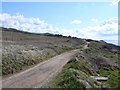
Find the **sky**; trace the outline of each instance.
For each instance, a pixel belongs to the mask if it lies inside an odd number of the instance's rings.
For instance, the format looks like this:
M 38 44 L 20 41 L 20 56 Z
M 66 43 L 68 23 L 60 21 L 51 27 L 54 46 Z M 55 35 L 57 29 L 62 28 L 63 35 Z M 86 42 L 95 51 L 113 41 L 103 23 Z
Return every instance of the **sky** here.
M 47 33 L 45 32 L 56 34 L 61 34 L 67 36 L 74 36 L 80 38 L 84 38 L 98 40 L 104 40 L 111 43 L 116 44 L 118 44 L 118 2 L 114 1 L 110 2 L 2 2 L 2 11 L 0 14 L 0 25 L 1 27 L 14 28 L 25 31 L 37 33 Z

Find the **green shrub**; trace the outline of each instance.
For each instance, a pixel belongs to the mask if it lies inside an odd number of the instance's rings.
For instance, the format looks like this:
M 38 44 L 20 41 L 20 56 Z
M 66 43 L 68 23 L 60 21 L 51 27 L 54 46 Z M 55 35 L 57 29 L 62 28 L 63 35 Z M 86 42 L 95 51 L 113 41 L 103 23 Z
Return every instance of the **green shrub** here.
M 66 88 L 81 88 L 83 90 L 85 89 L 85 86 L 79 81 L 78 81 L 77 77 L 76 79 L 77 73 L 75 71 L 71 71 L 70 69 L 68 70 L 63 70 L 56 78 L 53 82 L 53 87 Z

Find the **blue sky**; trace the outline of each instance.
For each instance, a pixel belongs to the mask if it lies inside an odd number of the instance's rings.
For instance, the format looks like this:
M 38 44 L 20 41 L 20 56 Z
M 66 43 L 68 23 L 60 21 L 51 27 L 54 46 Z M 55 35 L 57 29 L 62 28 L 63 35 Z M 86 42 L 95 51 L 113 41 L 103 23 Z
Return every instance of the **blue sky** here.
M 24 3 L 18 2 L 11 2 L 13 3 L 7 2 L 9 3 L 3 3 L 3 11 L 4 13 L 8 13 L 12 15 L 16 14 L 17 13 L 23 14 L 26 17 L 34 17 L 42 19 L 51 24 L 59 26 L 71 28 L 70 22 L 75 19 L 79 19 L 84 22 L 82 25 L 78 26 L 78 25 L 74 27 L 84 27 L 90 25 L 94 25 L 95 23 L 94 24 L 90 23 L 91 18 L 95 18 L 101 20 L 102 22 L 102 20 L 117 16 L 118 11 L 117 8 L 117 7 L 111 5 L 110 2 L 89 2 L 73 3 L 69 2 L 65 3 L 58 3 L 60 2 L 53 3 L 39 2 L 32 3 L 34 2 L 29 3 L 29 2 Z
M 65 35 L 69 35 L 84 38 L 88 38 L 100 40 L 103 39 L 106 41 L 108 41 L 117 44 L 117 31 L 116 29 L 118 13 L 118 7 L 116 2 L 73 2 L 48 2 L 3 2 L 2 5 L 2 11 L 1 15 L 2 19 L 0 20 L 2 23 L 4 27 L 10 27 L 19 29 L 31 32 L 40 33 L 46 32 L 55 33 L 59 33 Z M 3 18 L 4 16 L 4 20 Z

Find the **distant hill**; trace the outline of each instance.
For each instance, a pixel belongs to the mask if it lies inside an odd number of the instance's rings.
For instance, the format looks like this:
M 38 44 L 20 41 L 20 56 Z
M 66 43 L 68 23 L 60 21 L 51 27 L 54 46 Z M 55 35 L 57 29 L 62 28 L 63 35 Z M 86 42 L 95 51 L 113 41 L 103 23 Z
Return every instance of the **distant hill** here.
M 48 33 L 36 33 L 28 32 L 20 30 L 19 30 L 12 28 L 8 28 L 0 27 L 0 30 L 5 31 L 15 32 L 27 34 L 31 35 L 29 34 L 34 35 L 40 35 L 47 36 L 60 37 L 65 37 L 68 38 L 66 37 L 71 38 L 78 38 L 76 37 L 68 36 L 64 36 L 60 34 L 56 34 Z

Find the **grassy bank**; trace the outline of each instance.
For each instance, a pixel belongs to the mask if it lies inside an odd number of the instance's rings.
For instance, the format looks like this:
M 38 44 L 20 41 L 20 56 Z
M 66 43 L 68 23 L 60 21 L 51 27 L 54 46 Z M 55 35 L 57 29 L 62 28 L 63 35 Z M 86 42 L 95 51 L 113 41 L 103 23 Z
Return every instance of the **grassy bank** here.
M 33 53 L 26 53 L 22 51 L 9 52 L 9 53 L 1 55 L 3 56 L 2 59 L 3 60 L 2 63 L 2 75 L 6 75 L 16 73 L 29 67 L 33 65 L 37 64 L 50 58 L 56 55 L 58 55 L 62 53 L 73 49 L 74 48 L 67 47 L 69 48 L 65 47 L 67 48 L 56 49 L 58 48 L 50 49 L 46 49 L 43 53 L 39 53 L 38 51 L 31 50 L 35 53 L 35 52 L 39 54 L 35 54 L 33 56 Z
M 120 52 L 116 50 L 118 50 L 118 46 L 117 48 L 116 46 L 107 44 L 108 43 L 100 42 L 93 41 L 89 43 L 88 48 L 83 50 L 78 54 L 71 60 L 67 63 L 61 72 L 53 79 L 51 87 L 68 88 L 81 88 L 83 90 L 87 88 L 120 88 L 120 74 L 119 76 L 120 72 L 119 71 L 120 69 L 118 65 L 118 56 L 120 53 Z M 98 81 L 94 78 L 92 78 L 92 76 L 103 77 L 108 77 L 108 80 L 104 81 Z
M 15 73 L 25 69 L 26 68 L 31 67 L 29 66 L 35 65 L 54 56 L 70 50 L 82 47 L 85 43 L 82 39 L 79 39 L 74 37 L 70 37 L 54 34 L 45 33 L 41 34 L 30 33 L 14 29 L 10 28 L 0 28 L 0 31 L 2 31 L 2 66 L 2 73 L 3 75 L 7 75 Z

